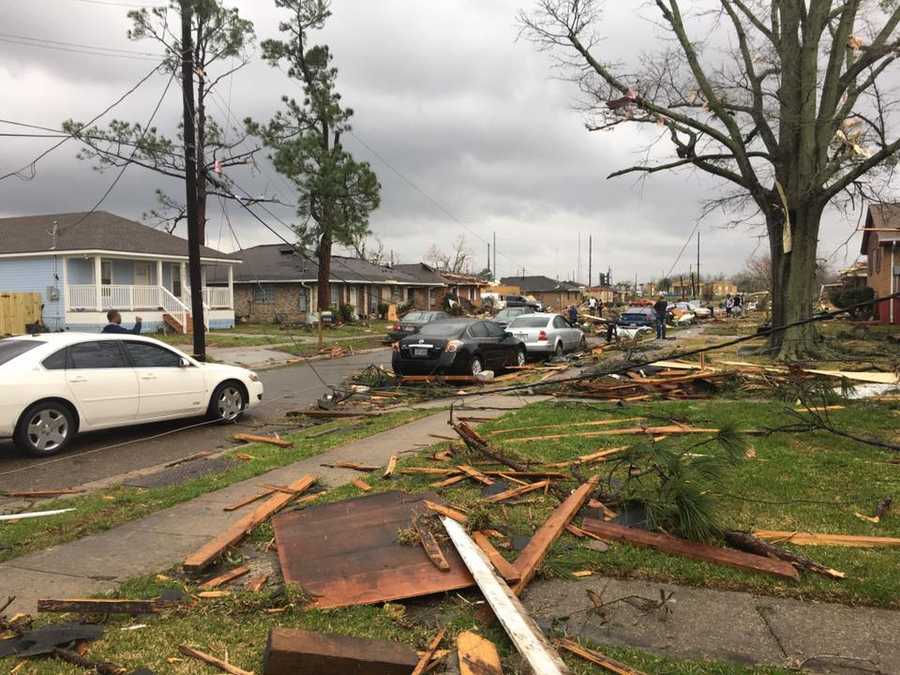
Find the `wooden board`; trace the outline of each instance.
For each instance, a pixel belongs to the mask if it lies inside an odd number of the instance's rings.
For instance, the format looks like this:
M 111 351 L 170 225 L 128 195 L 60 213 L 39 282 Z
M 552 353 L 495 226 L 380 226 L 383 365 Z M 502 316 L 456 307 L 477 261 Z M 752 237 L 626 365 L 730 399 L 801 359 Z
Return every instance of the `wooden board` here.
M 796 580 L 800 577 L 796 569 L 789 563 L 731 549 L 702 544 L 660 533 L 656 533 L 589 518 L 585 518 L 581 529 L 599 536 L 606 541 L 623 541 L 639 546 L 652 548 L 667 553 L 714 564 L 719 564 L 749 571 L 754 571 Z
M 476 531 L 472 535 L 473 540 L 486 555 L 494 568 L 507 582 L 512 583 L 518 582 L 521 576 L 516 568 L 500 554 L 493 545 L 487 535 L 480 531 Z
M 302 511 L 284 513 L 273 519 L 280 563 L 286 582 L 297 584 L 315 598 L 314 607 L 324 608 L 376 603 L 471 587 L 474 581 L 453 547 L 444 547 L 443 551 L 450 568 L 447 572 L 437 569 L 421 547 L 397 543 L 397 531 L 410 528 L 414 514 L 431 514 L 424 501 L 442 504 L 442 500 L 433 493 L 414 495 L 391 491 L 308 508 Z
M 37 612 L 55 612 L 95 614 L 110 614 L 114 613 L 135 615 L 136 614 L 151 614 L 160 611 L 162 605 L 154 600 L 86 599 L 37 599 Z
M 250 572 L 250 568 L 245 565 L 241 565 L 200 584 L 198 588 L 202 590 L 211 590 L 219 587 Z
M 503 492 L 485 498 L 485 502 L 496 503 L 524 495 L 531 492 L 544 489 L 550 484 L 550 480 L 543 480 L 535 483 L 509 489 Z
M 339 675 L 373 673 L 381 675 L 409 675 L 417 664 L 418 658 L 414 649 L 399 643 L 317 633 L 297 629 L 273 628 L 270 633 L 264 658 L 263 675 L 296 675 L 300 673 L 314 673 L 318 675 Z
M 607 657 L 606 655 L 594 650 L 590 650 L 582 646 L 578 643 L 568 639 L 564 639 L 557 642 L 560 647 L 588 661 L 600 666 L 607 671 L 615 673 L 618 675 L 646 675 L 642 672 L 632 668 L 628 665 Z
M 457 637 L 457 648 L 460 671 L 460 675 L 502 675 L 502 667 L 496 647 L 493 643 L 477 634 L 470 631 L 463 631 Z
M 284 448 L 293 447 L 293 442 L 282 439 L 278 437 L 270 436 L 266 436 L 244 433 L 237 433 L 232 436 L 233 440 L 250 443 L 258 443 L 269 444 Z
M 753 532 L 754 536 L 767 541 L 776 541 L 799 545 L 837 546 L 866 548 L 877 547 L 900 547 L 900 538 L 872 536 L 866 536 L 783 531 L 758 530 Z
M 40 293 L 22 293 L 0 292 L 0 336 L 11 335 L 22 335 L 26 333 L 26 325 L 38 322 L 42 317 L 42 297 Z

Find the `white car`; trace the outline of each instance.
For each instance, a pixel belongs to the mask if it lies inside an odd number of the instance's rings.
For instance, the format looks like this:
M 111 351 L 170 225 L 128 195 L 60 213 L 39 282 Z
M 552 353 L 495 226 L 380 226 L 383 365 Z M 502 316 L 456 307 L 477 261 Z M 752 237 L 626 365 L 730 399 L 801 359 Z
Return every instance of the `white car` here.
M 136 335 L 110 334 L 54 333 L 0 340 L 0 438 L 12 438 L 20 449 L 37 456 L 46 456 L 63 451 L 77 433 L 206 414 L 211 420 L 234 421 L 248 408 L 257 405 L 263 397 L 263 386 L 256 373 L 239 367 L 202 363 L 160 341 Z
M 578 328 L 573 326 L 560 315 L 549 313 L 532 313 L 514 317 L 505 330 L 523 342 L 529 355 L 561 356 L 566 352 L 575 351 L 584 347 L 585 343 L 584 333 Z

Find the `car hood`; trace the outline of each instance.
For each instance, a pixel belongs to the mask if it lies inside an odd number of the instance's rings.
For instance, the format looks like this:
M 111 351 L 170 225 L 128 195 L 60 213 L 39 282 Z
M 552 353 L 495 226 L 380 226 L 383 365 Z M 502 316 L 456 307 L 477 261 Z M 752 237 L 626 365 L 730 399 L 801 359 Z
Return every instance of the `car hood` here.
M 205 373 L 234 377 L 240 379 L 244 379 L 248 377 L 252 371 L 246 368 L 227 364 L 213 363 L 201 363 L 200 366 Z

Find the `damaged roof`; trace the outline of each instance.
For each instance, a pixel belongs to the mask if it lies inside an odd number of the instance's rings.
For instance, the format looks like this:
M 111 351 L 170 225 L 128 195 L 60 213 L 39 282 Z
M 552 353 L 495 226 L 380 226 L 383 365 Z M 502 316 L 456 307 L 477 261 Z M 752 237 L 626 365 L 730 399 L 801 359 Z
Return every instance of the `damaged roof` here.
M 532 276 L 523 276 L 505 277 L 501 279 L 501 284 L 511 286 L 517 286 L 521 289 L 523 293 L 546 292 L 561 291 L 579 291 L 581 287 L 573 282 L 560 282 L 546 276 L 538 275 Z
M 869 245 L 869 237 L 874 235 L 879 243 L 900 241 L 900 203 L 879 203 L 869 205 L 863 237 L 861 243 L 861 254 L 867 254 Z M 880 232 L 870 230 L 883 230 L 892 229 L 897 231 Z

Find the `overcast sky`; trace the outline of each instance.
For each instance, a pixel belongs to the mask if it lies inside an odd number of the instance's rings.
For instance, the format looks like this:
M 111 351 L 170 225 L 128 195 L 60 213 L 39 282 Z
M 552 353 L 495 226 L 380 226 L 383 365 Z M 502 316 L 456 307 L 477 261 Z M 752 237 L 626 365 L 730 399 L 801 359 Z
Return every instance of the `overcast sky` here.
M 370 219 L 373 232 L 401 263 L 421 260 L 433 242 L 447 249 L 463 233 L 480 269 L 486 264 L 486 243 L 497 233 L 499 274 L 506 276 L 520 271 L 569 279 L 578 269 L 578 239 L 581 234 L 580 281 L 587 282 L 587 238 L 593 236 L 593 273 L 612 267 L 613 280 L 654 280 L 670 270 L 698 219 L 703 201 L 724 186 L 697 173 L 657 174 L 641 184 L 630 178 L 606 180 L 607 173 L 640 159 L 645 139 L 624 126 L 610 133 L 589 134 L 573 105 L 578 93 L 572 84 L 554 79 L 549 57 L 518 37 L 517 11 L 532 8 L 531 0 L 332 0 L 333 15 L 318 38 L 331 46 L 339 71 L 339 88 L 346 104 L 355 109 L 354 132 L 345 142 L 357 158 L 370 161 L 382 185 L 382 206 Z M 140 3 L 110 0 L 0 0 L 0 118 L 58 128 L 64 119 L 90 120 L 153 68 L 154 44 L 128 41 L 126 12 Z M 0 214 L 9 215 L 82 211 L 93 207 L 116 175 L 93 171 L 90 163 L 77 160 L 78 145 L 70 141 L 43 159 L 29 182 L 14 178 L 0 182 Z M 283 73 L 258 60 L 254 61 L 221 86 L 211 112 L 218 117 L 269 119 L 284 93 L 300 95 Z M 732 274 L 740 269 L 749 255 L 767 249 L 755 230 L 723 228 L 727 217 L 717 214 L 701 222 L 703 272 Z M 155 189 L 162 188 L 181 198 L 184 186 L 131 166 L 101 208 L 138 220 L 155 205 Z M 641 3 L 614 2 L 603 19 L 608 51 L 625 59 L 654 44 L 657 30 L 630 10 Z M 214 198 L 209 205 L 208 243 L 225 251 L 278 240 L 239 208 L 227 207 L 237 241 L 224 223 L 221 205 Z M 159 73 L 103 119 L 146 121 L 169 79 Z M 292 202 L 294 195 L 261 154 L 258 170 L 235 168 L 228 173 L 246 189 Z M 46 139 L 0 138 L 0 174 L 20 168 L 51 144 Z M 258 40 L 276 36 L 281 11 L 266 0 L 243 0 L 232 3 L 254 22 Z M 830 213 L 823 226 L 819 254 L 828 257 L 857 224 Z M 172 131 L 180 118 L 180 95 L 173 85 L 154 123 Z M 60 42 L 139 52 L 115 57 L 74 53 Z M 846 257 L 842 248 L 831 259 L 837 266 L 856 258 L 859 242 L 852 239 Z M 686 272 L 697 253 L 693 240 L 675 270 Z M 291 208 L 273 207 L 286 222 L 294 216 Z M 23 131 L 0 123 L 0 131 Z

